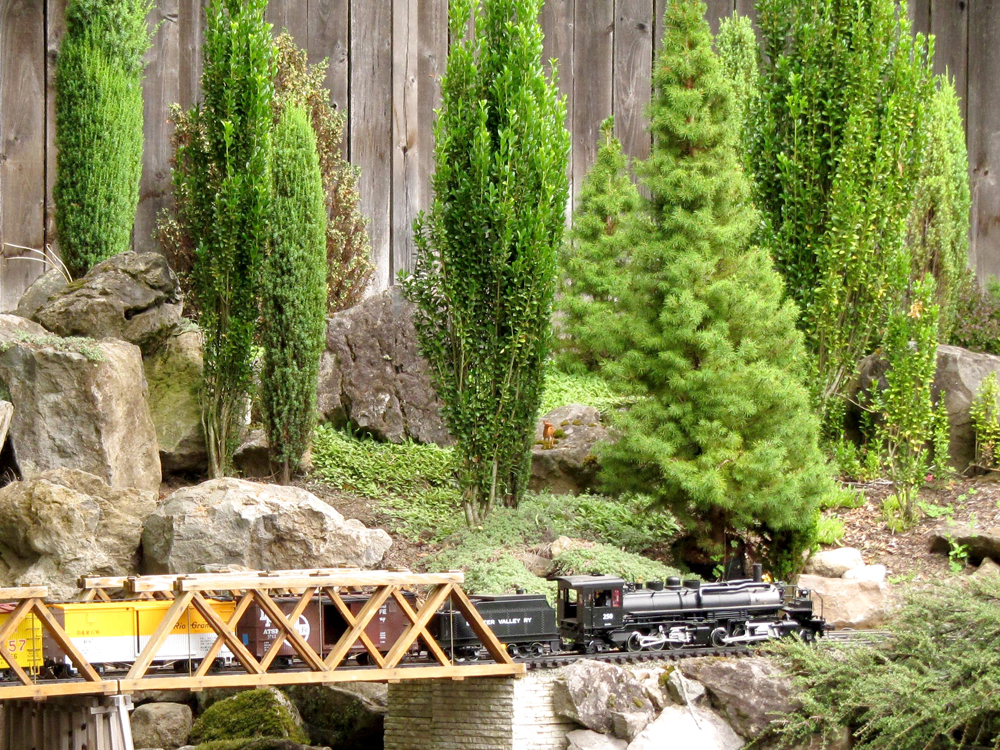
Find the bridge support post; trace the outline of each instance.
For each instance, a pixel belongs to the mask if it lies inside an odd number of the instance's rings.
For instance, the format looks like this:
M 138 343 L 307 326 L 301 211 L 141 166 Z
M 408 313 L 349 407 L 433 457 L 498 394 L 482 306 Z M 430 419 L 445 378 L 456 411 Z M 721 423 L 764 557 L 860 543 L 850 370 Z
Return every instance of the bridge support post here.
M 130 720 L 131 700 L 129 696 L 116 695 L 107 697 L 85 697 L 51 698 L 45 701 L 23 700 L 5 700 L 3 704 L 0 738 L 0 750 L 67 750 L 84 747 L 95 750 L 134 750 Z

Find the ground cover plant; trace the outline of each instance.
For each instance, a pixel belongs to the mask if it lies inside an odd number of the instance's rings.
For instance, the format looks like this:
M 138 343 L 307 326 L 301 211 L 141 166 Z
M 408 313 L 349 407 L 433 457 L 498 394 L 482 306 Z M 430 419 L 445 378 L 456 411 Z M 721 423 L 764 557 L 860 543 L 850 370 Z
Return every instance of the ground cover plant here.
M 459 0 L 450 4 L 449 15 L 452 40 L 435 131 L 435 172 L 432 179 L 433 199 L 429 212 L 415 221 L 416 263 L 412 276 L 404 280 L 405 294 L 417 305 L 415 320 L 421 351 L 428 361 L 448 429 L 455 438 L 462 503 L 469 525 L 477 525 L 498 505 L 516 505 L 526 489 L 531 445 L 541 393 L 543 366 L 548 350 L 555 267 L 554 255 L 562 237 L 568 188 L 566 174 L 569 137 L 564 125 L 565 105 L 542 66 L 542 33 L 537 20 L 542 0 Z
M 782 747 L 790 747 L 819 731 L 832 740 L 845 725 L 853 731 L 854 747 L 860 750 L 916 750 L 954 748 L 1000 747 L 1000 577 L 990 575 L 979 578 L 953 578 L 909 593 L 904 607 L 890 625 L 891 639 L 877 646 L 815 647 L 788 642 L 772 647 L 784 668 L 796 677 L 796 693 L 803 705 L 780 731 Z
M 909 281 L 910 261 L 904 240 L 914 194 L 920 175 L 925 133 L 924 104 L 935 98 L 925 37 L 912 34 L 905 9 L 894 0 L 863 0 L 856 4 L 826 0 L 761 0 L 757 7 L 764 48 L 759 106 L 754 108 L 752 159 L 757 187 L 755 199 L 765 219 L 765 240 L 784 279 L 787 293 L 801 308 L 800 322 L 812 360 L 813 394 L 828 434 L 839 435 L 844 411 L 843 393 L 858 361 L 874 349 L 890 312 L 898 305 Z
M 60 254 L 71 275 L 81 276 L 102 260 L 130 249 L 132 229 L 138 204 L 143 148 L 143 104 L 141 83 L 151 36 L 146 21 L 151 5 L 150 0 L 71 0 L 66 7 L 66 32 L 59 50 L 56 72 L 56 144 L 58 151 L 53 195 Z
M 564 273 L 569 279 L 562 296 L 566 334 L 580 363 L 638 398 L 630 408 L 610 415 L 618 441 L 601 448 L 602 480 L 612 493 L 648 493 L 680 519 L 708 570 L 726 555 L 732 543 L 757 538 L 779 574 L 795 568 L 798 552 L 811 544 L 820 502 L 834 490 L 817 445 L 818 428 L 804 383 L 804 351 L 794 304 L 783 299 L 782 282 L 765 252 L 749 245 L 759 217 L 749 203 L 749 188 L 737 156 L 738 121 L 731 88 L 713 48 L 702 2 L 676 0 L 667 4 L 663 46 L 657 58 L 651 115 L 654 144 L 651 159 L 633 166 L 653 197 L 646 203 L 628 178 L 621 148 L 606 129 L 596 164 L 584 186 Z

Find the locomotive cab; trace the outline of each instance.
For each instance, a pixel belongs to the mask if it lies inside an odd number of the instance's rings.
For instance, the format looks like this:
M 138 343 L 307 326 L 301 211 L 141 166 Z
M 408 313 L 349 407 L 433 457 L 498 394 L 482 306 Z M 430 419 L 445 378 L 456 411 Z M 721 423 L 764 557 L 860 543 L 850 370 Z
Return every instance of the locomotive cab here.
M 589 575 L 557 577 L 558 589 L 557 610 L 561 636 L 578 647 L 587 649 L 602 648 L 603 644 L 610 644 L 609 633 L 622 627 L 624 619 L 623 598 L 624 580 L 615 576 Z

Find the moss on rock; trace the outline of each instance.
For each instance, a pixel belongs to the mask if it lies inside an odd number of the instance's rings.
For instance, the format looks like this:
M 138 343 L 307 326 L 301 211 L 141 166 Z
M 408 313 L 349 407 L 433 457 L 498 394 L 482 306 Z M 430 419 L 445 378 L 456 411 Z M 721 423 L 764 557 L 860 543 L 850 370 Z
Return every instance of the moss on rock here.
M 293 708 L 286 697 L 272 687 L 244 692 L 213 704 L 194 724 L 189 741 L 195 744 L 243 739 L 266 738 L 286 739 L 301 743 L 308 742 L 308 738 L 302 728 Z M 231 747 L 223 744 L 217 747 L 205 748 L 200 750 L 240 750 L 248 745 L 239 743 Z M 266 750 L 262 747 L 253 750 Z

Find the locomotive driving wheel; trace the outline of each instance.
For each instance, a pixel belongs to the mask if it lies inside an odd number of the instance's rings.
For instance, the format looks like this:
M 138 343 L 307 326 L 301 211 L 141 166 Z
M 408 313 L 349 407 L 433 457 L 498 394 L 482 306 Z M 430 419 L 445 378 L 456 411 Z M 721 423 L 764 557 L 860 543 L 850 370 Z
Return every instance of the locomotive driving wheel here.
M 721 648 L 727 646 L 725 639 L 729 636 L 727 629 L 723 627 L 718 627 L 712 631 L 710 638 L 712 645 L 717 648 Z
M 629 636 L 626 642 L 626 649 L 631 652 L 637 652 L 642 650 L 643 648 L 641 641 L 642 635 L 639 631 L 633 631 Z

